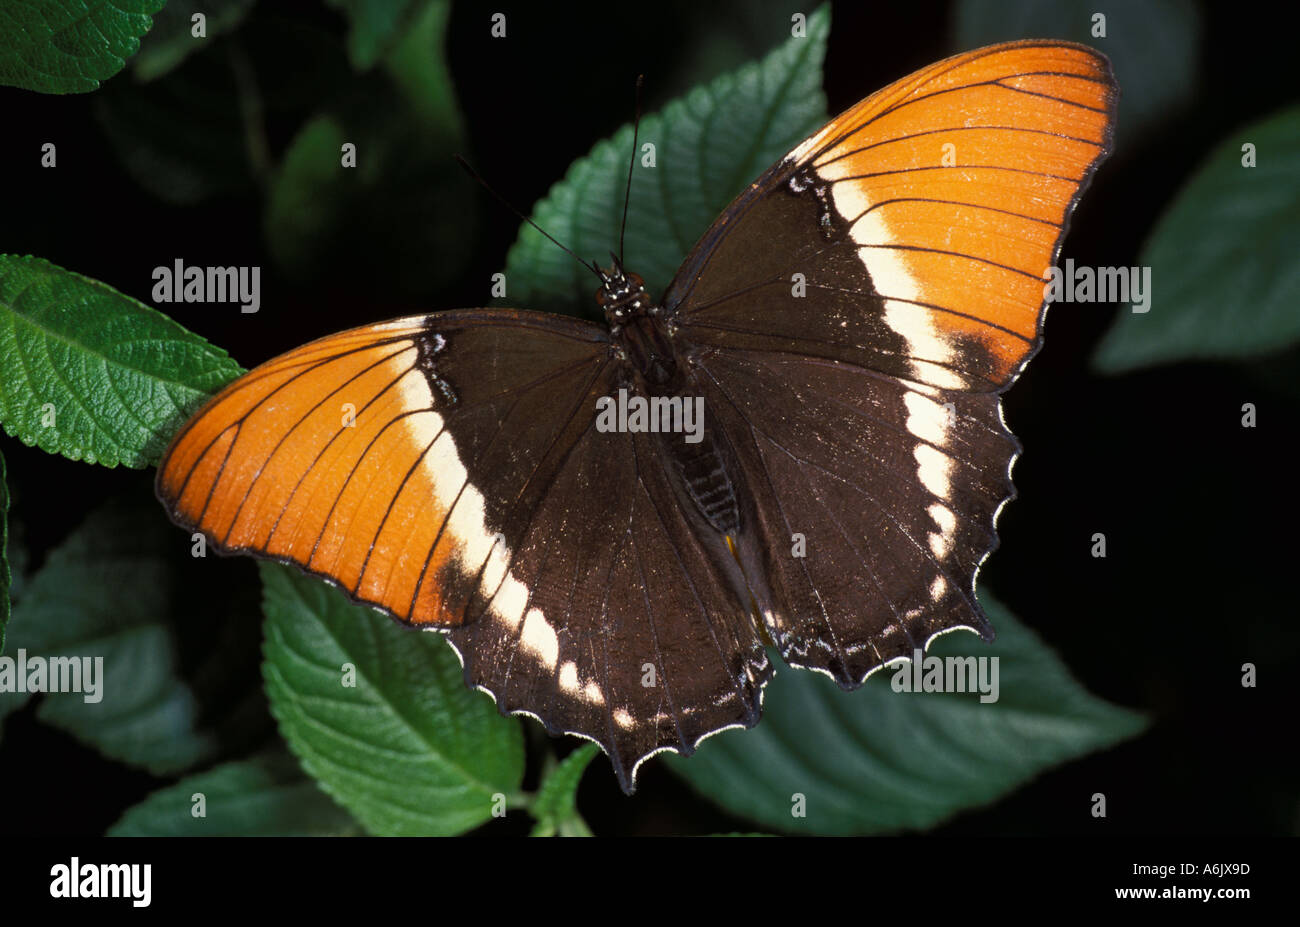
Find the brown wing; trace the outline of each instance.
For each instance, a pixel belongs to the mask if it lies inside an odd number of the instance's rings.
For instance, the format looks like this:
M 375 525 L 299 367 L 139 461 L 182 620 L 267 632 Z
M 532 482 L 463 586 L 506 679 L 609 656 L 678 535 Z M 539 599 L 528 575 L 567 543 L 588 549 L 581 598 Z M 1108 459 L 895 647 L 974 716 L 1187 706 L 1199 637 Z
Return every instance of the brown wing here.
M 503 713 L 526 712 L 539 718 L 552 733 L 572 732 L 596 741 L 610 754 L 622 787 L 631 792 L 638 763 L 663 748 L 689 753 L 701 738 L 721 728 L 757 722 L 762 685 L 772 673 L 747 606 L 743 580 L 719 538 L 704 538 L 667 478 L 656 447 L 644 437 L 596 430 L 596 399 L 628 385 L 626 367 L 615 359 L 602 328 L 576 320 L 528 313 L 481 310 L 399 320 L 321 339 L 260 366 L 215 396 L 177 435 L 158 469 L 157 492 L 177 523 L 206 532 L 221 551 L 250 553 L 294 564 L 340 585 L 353 597 L 412 625 L 443 630 L 462 657 L 467 682 L 493 694 Z
M 911 653 L 936 633 L 962 626 L 993 634 L 974 597 L 978 567 L 996 545 L 996 514 L 1013 493 L 1009 472 L 1019 447 L 1002 422 L 999 397 L 1040 343 L 1046 270 L 1055 262 L 1071 209 L 1109 146 L 1118 91 L 1105 58 L 1087 47 L 1059 42 L 1018 42 L 973 51 L 929 66 L 860 102 L 789 153 L 727 210 L 685 263 L 665 301 L 682 338 L 693 345 L 707 403 L 741 459 L 758 515 L 736 541 L 741 556 L 769 587 L 757 590 L 769 631 L 787 662 L 827 672 L 845 687 L 858 686 L 874 668 Z

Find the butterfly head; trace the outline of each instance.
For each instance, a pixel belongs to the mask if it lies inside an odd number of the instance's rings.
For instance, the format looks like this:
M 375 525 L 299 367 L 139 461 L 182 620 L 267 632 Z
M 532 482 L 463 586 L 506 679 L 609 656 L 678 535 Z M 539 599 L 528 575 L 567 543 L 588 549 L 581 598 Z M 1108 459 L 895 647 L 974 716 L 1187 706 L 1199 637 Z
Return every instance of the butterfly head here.
M 637 274 L 625 271 L 617 256 L 611 253 L 612 265 L 609 269 L 599 268 L 602 284 L 595 294 L 596 302 L 602 309 L 611 328 L 616 330 L 639 315 L 652 312 L 654 305 L 645 287 L 644 280 Z

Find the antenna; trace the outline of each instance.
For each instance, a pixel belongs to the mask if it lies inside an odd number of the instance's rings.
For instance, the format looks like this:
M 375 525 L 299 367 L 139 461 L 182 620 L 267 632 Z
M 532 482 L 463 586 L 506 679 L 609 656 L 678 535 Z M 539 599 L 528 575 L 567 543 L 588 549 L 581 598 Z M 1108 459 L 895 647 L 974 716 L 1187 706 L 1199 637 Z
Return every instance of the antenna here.
M 635 89 L 635 107 L 634 130 L 632 153 L 629 163 L 628 177 L 625 195 L 625 201 L 619 243 L 619 264 L 623 265 L 624 251 L 624 241 L 630 197 L 630 192 L 637 150 L 639 123 L 641 115 L 641 92 L 644 80 L 644 74 L 639 74 L 636 80 Z
M 580 258 L 569 248 L 564 245 L 538 225 L 535 221 L 518 210 L 480 176 L 460 154 L 453 154 L 454 158 L 467 173 L 505 206 L 511 212 L 534 228 L 545 237 L 572 257 L 581 265 L 595 274 L 604 282 L 605 277 L 595 265 Z

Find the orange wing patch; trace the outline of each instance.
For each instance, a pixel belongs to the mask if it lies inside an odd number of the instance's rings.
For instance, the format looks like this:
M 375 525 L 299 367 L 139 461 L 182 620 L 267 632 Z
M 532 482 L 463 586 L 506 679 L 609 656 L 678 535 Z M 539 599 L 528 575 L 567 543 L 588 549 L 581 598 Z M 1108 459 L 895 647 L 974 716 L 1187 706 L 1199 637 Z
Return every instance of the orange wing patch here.
M 960 350 L 960 338 L 976 338 L 991 354 L 1003 384 L 1012 379 L 1033 349 L 1041 325 L 1046 271 L 1055 259 L 1070 211 L 1096 164 L 1108 150 L 1118 92 L 1106 58 L 1082 45 L 1028 41 L 995 46 L 947 59 L 887 87 L 845 112 L 789 155 L 829 185 L 836 210 L 851 223 L 851 235 L 885 305 L 887 323 L 908 340 L 910 353 L 924 364 L 928 380 L 938 386 L 963 387 L 961 379 L 934 382 L 935 373 Z
M 445 529 L 449 513 L 467 489 L 465 476 L 421 361 L 428 349 L 422 316 L 355 330 L 316 341 L 262 365 L 221 392 L 177 435 L 159 467 L 158 493 L 177 521 L 208 534 L 223 550 L 257 552 L 332 578 L 358 599 L 377 604 L 416 623 L 454 623 L 442 610 L 434 577 L 466 540 Z M 473 516 L 472 505 L 458 508 L 458 518 Z

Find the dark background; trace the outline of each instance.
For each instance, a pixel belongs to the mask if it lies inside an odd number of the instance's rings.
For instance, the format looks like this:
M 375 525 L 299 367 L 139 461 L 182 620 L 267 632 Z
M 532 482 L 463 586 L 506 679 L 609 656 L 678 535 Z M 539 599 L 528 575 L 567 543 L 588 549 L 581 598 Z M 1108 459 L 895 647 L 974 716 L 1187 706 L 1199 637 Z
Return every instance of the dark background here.
M 986 564 L 981 582 L 1054 647 L 1090 692 L 1151 714 L 1153 727 L 1134 741 L 1054 770 L 992 806 L 963 813 L 936 833 L 1300 833 L 1300 764 L 1295 747 L 1300 636 L 1294 582 L 1296 351 L 1248 363 L 1186 363 L 1118 377 L 1095 375 L 1088 360 L 1119 308 L 1068 303 L 1048 314 L 1046 346 L 1006 399 L 1006 419 L 1027 448 L 1014 473 L 1019 495 L 999 521 L 1002 546 Z M 261 239 L 261 196 L 256 187 L 186 207 L 169 206 L 140 189 L 125 171 L 92 112 L 95 94 L 54 98 L 0 87 L 5 136 L 0 252 L 36 254 L 148 302 L 152 268 L 181 256 L 190 264 L 262 265 L 262 311 L 246 317 L 235 306 L 160 307 L 249 366 L 317 336 L 370 321 L 431 309 L 483 305 L 518 223 L 480 190 L 468 257 L 426 292 L 396 294 L 362 266 L 317 288 L 279 277 Z M 775 46 L 788 32 L 788 11 L 768 21 L 741 3 L 455 5 L 449 30 L 449 60 L 466 126 L 465 154 L 504 196 L 526 213 L 578 156 L 630 118 L 635 76 L 644 72 L 646 110 Z M 1295 26 L 1238 3 L 1205 6 L 1195 100 L 1103 165 L 1076 215 L 1064 254 L 1089 265 L 1133 265 L 1154 221 L 1211 147 L 1233 130 L 1296 99 Z M 100 833 L 128 807 L 168 781 L 122 767 L 35 721 L 31 705 L 6 721 L 0 748 L 0 784 L 6 832 Z M 954 50 L 947 3 L 834 4 L 825 82 L 831 113 Z M 103 499 L 123 491 L 148 494 L 153 473 L 87 467 L 2 439 L 29 572 Z M 659 763 L 646 764 L 636 798 L 625 799 L 598 758 L 580 791 L 579 807 L 596 833 L 694 833 L 751 829 L 702 801 Z M 346 23 L 319 3 L 277 2 L 257 6 L 238 34 L 255 49 L 258 31 L 284 36 L 303 23 L 341 40 Z M 274 113 L 265 127 L 272 154 L 281 152 L 306 114 Z M 34 153 L 45 139 L 59 142 L 59 169 L 42 172 Z M 490 40 L 485 17 L 497 9 L 508 15 L 509 40 Z M 1086 813 L 1090 795 L 1106 792 L 1109 817 L 1100 823 Z M 1240 427 L 1242 402 L 1257 403 L 1259 428 Z M 1257 664 L 1259 687 L 1242 689 L 1241 664 Z M 1091 535 L 1107 534 L 1108 558 L 1090 557 Z M 251 581 L 249 563 L 226 561 L 219 568 Z M 134 79 L 128 70 L 106 84 L 103 95 Z M 277 67 L 297 67 L 292 41 Z M 484 832 L 508 832 L 517 825 L 502 821 Z

